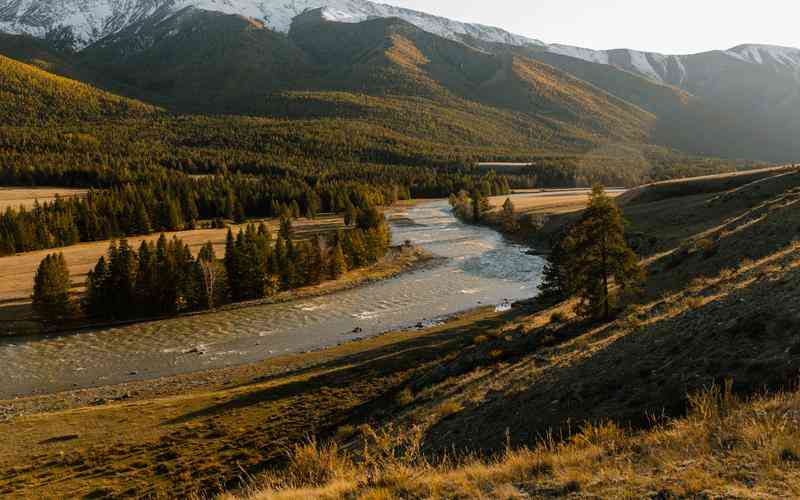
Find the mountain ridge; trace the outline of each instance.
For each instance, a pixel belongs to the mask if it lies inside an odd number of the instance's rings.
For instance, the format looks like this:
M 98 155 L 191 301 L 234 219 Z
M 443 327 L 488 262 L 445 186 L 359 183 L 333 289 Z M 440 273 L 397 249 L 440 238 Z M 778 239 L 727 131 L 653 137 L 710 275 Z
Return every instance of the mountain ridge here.
M 295 17 L 309 10 L 326 7 L 329 20 L 354 23 L 377 17 L 398 17 L 432 33 L 454 40 L 470 37 L 516 45 L 542 45 L 542 42 L 511 33 L 503 29 L 477 24 L 465 23 L 408 9 L 362 0 L 111 0 L 67 0 L 55 4 L 42 0 L 0 0 L 0 32 L 31 35 L 40 38 L 63 38 L 76 49 L 81 50 L 108 36 L 121 32 L 130 26 L 155 15 L 174 14 L 187 7 L 228 14 L 238 14 L 263 22 L 265 27 L 287 34 Z

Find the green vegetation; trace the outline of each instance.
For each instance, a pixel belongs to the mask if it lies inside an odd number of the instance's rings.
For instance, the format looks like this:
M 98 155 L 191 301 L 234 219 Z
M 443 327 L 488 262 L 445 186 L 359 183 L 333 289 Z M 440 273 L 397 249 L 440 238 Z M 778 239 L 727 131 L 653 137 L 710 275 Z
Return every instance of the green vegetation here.
M 450 193 L 449 202 L 456 217 L 463 221 L 475 224 L 483 222 L 485 215 L 489 210 L 488 196 L 507 194 L 509 191 L 502 191 L 496 192 L 490 191 L 484 191 L 479 188 L 474 188 L 469 194 L 464 190 L 459 191 L 458 195 Z
M 45 257 L 39 266 L 34 279 L 33 306 L 35 311 L 46 321 L 56 321 L 70 318 L 74 312 L 74 305 L 70 302 L 69 291 L 71 287 L 70 275 L 63 254 L 52 254 Z
M 37 126 L 64 121 L 107 120 L 123 117 L 146 117 L 158 112 L 157 108 L 145 104 L 108 93 L 79 82 L 51 74 L 43 70 L 0 55 L 0 114 L 3 118 L 3 127 L 16 126 Z
M 502 211 L 501 216 L 504 229 L 507 233 L 512 233 L 518 230 L 519 226 L 516 218 L 515 209 L 514 205 L 511 198 L 507 198 L 502 207 Z

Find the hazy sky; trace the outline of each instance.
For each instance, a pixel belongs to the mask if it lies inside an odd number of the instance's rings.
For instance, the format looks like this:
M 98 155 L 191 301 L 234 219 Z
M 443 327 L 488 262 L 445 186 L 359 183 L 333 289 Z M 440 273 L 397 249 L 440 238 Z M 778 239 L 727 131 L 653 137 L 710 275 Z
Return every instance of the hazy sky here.
M 762 0 L 745 2 L 741 0 L 459 0 L 376 0 L 381 2 L 410 8 L 459 20 L 497 26 L 513 32 L 550 43 L 561 43 L 598 49 L 629 48 L 673 54 L 692 53 L 715 49 L 726 49 L 745 43 L 760 43 L 800 47 L 800 0 Z

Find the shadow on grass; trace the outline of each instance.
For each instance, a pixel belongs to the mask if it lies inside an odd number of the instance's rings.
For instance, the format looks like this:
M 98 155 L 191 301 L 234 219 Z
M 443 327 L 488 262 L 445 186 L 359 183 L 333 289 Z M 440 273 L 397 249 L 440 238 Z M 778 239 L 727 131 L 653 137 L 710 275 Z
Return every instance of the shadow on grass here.
M 567 357 L 543 375 L 534 371 L 531 357 L 521 357 L 509 372 L 517 375 L 529 373 L 530 381 L 527 388 L 495 394 L 479 404 L 467 407 L 441 421 L 430 429 L 425 438 L 426 449 L 433 454 L 459 452 L 492 455 L 503 451 L 508 443 L 515 447 L 534 445 L 550 431 L 556 436 L 568 436 L 584 423 L 610 420 L 635 428 L 648 427 L 655 418 L 679 416 L 685 413 L 688 394 L 732 379 L 734 392 L 746 396 L 766 390 L 790 389 L 796 384 L 800 373 L 800 321 L 792 311 L 800 310 L 800 270 L 796 269 L 781 276 L 788 285 L 778 288 L 771 279 L 756 280 L 720 299 L 685 311 L 651 325 L 643 325 L 608 343 L 601 342 L 611 333 L 621 333 L 606 327 L 587 340 L 596 344 L 590 355 Z
M 471 343 L 474 336 L 499 327 L 521 312 L 513 311 L 506 314 L 494 316 L 463 326 L 455 326 L 436 333 L 421 336 L 339 358 L 309 367 L 261 378 L 237 387 L 242 388 L 290 378 L 294 378 L 317 372 L 326 372 L 301 381 L 291 382 L 266 389 L 247 393 L 234 399 L 199 410 L 168 421 L 164 425 L 179 424 L 252 406 L 276 401 L 329 388 L 342 388 L 354 383 L 361 383 L 395 377 L 399 385 L 410 374 L 435 361 L 455 354 Z

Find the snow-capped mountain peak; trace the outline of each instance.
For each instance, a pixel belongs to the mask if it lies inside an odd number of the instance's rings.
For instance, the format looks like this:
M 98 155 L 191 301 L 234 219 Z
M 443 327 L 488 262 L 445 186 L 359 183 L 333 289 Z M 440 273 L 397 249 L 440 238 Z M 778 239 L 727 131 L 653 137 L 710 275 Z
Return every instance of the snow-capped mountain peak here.
M 542 42 L 514 34 L 498 28 L 460 22 L 407 9 L 361 0 L 0 0 L 0 32 L 31 35 L 42 38 L 57 33 L 65 34 L 72 38 L 75 48 L 81 49 L 157 13 L 165 14 L 178 12 L 188 7 L 197 9 L 245 16 L 261 21 L 267 27 L 280 32 L 288 32 L 295 17 L 309 10 L 323 8 L 327 19 L 342 22 L 358 22 L 373 18 L 398 17 L 424 30 L 450 39 L 461 40 L 472 37 L 482 41 L 520 45 L 543 45 Z

